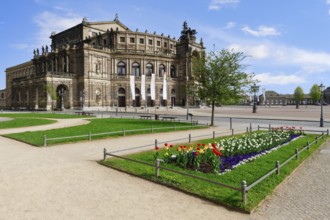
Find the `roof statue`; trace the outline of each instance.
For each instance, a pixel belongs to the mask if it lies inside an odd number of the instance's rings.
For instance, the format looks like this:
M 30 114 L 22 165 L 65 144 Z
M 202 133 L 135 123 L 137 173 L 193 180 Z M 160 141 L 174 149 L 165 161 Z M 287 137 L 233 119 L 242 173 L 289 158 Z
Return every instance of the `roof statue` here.
M 197 32 L 195 29 L 191 29 L 188 25 L 186 21 L 184 21 L 183 26 L 183 30 L 181 32 L 180 41 L 183 40 L 190 40 L 188 39 L 194 40 L 196 39 L 195 34 L 196 36 Z

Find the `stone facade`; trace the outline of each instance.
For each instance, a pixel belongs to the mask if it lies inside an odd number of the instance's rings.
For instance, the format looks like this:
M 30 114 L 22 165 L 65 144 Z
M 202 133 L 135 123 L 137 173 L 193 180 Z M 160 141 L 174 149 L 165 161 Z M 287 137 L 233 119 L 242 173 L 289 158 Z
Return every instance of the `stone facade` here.
M 4 101 L 6 101 L 5 97 L 6 99 L 6 90 L 0 90 L 0 109 L 4 109 L 6 106 L 6 102 Z
M 186 85 L 191 79 L 192 63 L 192 57 L 197 56 L 204 51 L 203 42 L 196 43 L 196 31 L 189 28 L 185 21 L 179 40 L 161 34 L 133 31 L 120 22 L 117 16 L 114 21 L 106 22 L 90 22 L 85 19 L 80 24 L 56 34 L 51 34 L 52 45 L 35 50 L 31 61 L 6 69 L 6 106 L 13 108 L 26 108 L 31 110 L 42 109 L 71 109 L 90 108 L 139 106 L 180 106 L 186 104 Z M 155 87 L 156 95 L 155 99 L 151 101 L 151 73 L 155 74 Z M 145 86 L 146 100 L 142 100 L 141 81 L 141 75 L 145 75 Z M 135 76 L 135 101 L 132 95 L 130 81 L 131 75 Z M 166 74 L 166 81 L 167 99 L 163 99 L 163 83 Z

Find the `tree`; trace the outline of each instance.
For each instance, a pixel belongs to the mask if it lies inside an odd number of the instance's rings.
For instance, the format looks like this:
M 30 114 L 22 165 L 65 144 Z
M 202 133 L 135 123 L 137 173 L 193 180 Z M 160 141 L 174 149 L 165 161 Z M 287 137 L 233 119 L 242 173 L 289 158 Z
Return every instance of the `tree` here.
M 314 103 L 320 100 L 321 94 L 321 92 L 319 86 L 316 84 L 315 84 L 311 87 L 310 92 L 310 96 Z
M 304 95 L 304 93 L 302 88 L 298 86 L 295 90 L 294 93 L 294 99 L 296 103 L 296 109 L 300 108 L 299 107 L 299 104 L 302 99 L 303 101 Z
M 235 52 L 232 50 L 224 50 L 217 52 L 204 53 L 193 58 L 193 78 L 195 82 L 193 86 L 195 93 L 201 100 L 205 100 L 211 103 L 212 108 L 211 121 L 211 126 L 214 126 L 214 110 L 215 104 L 222 104 L 229 100 L 238 100 L 249 88 L 254 81 L 252 80 L 253 74 L 248 74 L 242 71 L 246 66 L 240 63 L 247 57 L 241 52 Z

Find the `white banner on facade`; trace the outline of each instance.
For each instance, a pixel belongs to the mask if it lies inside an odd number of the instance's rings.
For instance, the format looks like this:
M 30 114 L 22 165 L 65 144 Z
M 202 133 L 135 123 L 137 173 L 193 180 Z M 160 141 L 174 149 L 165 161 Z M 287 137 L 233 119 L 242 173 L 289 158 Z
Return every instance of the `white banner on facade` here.
M 164 73 L 163 82 L 163 95 L 162 93 L 163 97 L 163 100 L 167 100 L 167 86 L 166 77 L 166 73 Z
M 132 98 L 132 100 L 135 100 L 135 76 L 131 75 L 130 78 L 130 86 Z
M 146 100 L 146 96 L 145 85 L 145 75 L 141 75 L 141 96 L 142 100 Z
M 150 88 L 151 96 L 151 100 L 155 100 L 155 75 L 153 72 L 151 75 L 151 83 Z

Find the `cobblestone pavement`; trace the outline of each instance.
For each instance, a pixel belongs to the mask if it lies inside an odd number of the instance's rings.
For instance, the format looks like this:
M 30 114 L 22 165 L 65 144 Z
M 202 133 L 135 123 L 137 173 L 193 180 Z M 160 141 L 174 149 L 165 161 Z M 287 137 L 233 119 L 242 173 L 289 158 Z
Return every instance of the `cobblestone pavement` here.
M 255 213 L 251 215 L 252 219 L 272 219 L 276 220 L 285 219 L 304 219 L 308 220 L 321 219 L 330 219 L 330 188 L 328 184 L 330 181 L 330 140 L 324 145 L 320 151 L 316 152 L 301 166 L 276 190 L 274 194 L 267 199 Z

